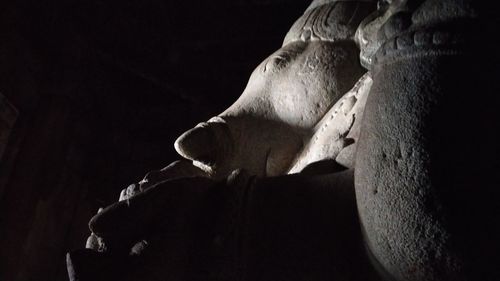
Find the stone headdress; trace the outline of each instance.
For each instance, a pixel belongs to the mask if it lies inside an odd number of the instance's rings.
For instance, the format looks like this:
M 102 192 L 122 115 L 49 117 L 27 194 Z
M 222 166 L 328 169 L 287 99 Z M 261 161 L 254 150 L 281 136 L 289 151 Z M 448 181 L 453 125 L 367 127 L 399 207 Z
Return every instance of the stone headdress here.
M 312 41 L 316 40 L 329 41 L 336 41 L 349 39 L 353 38 L 356 30 L 359 24 L 367 15 L 367 7 L 371 6 L 375 7 L 377 0 L 314 0 L 306 10 L 304 14 L 296 21 L 286 36 L 283 45 L 296 41 Z

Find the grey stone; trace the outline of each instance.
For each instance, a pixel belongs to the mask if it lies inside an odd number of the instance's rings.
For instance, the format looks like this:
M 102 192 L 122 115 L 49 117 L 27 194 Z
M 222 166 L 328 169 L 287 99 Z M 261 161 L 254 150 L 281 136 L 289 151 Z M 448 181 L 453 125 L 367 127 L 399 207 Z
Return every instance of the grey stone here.
M 257 67 L 241 97 L 223 113 L 190 129 L 176 140 L 175 148 L 185 159 L 147 175 L 143 181 L 124 190 L 122 200 L 106 208 L 92 219 L 90 247 L 106 243 L 106 254 L 138 258 L 131 281 L 146 273 L 153 280 L 200 280 L 352 280 L 442 281 L 451 280 L 499 280 L 499 198 L 498 122 L 491 122 L 499 107 L 498 58 L 494 43 L 476 44 L 477 33 L 485 21 L 478 21 L 478 11 L 470 1 L 386 1 L 375 12 L 373 2 L 315 0 L 286 36 L 283 47 Z M 70 259 L 68 266 L 71 276 L 76 271 Z M 479 106 L 474 94 L 480 93 L 482 98 Z M 464 66 L 475 63 L 476 68 L 471 71 Z M 488 65 L 476 65 L 489 60 Z M 88 268 L 98 266 L 88 262 Z
M 499 243 L 493 237 L 499 233 L 498 205 L 493 199 L 500 195 L 494 183 L 498 177 L 494 170 L 498 162 L 490 157 L 499 153 L 490 149 L 497 138 L 493 132 L 498 130 L 497 124 L 484 131 L 482 124 L 494 116 L 499 104 L 497 96 L 498 84 L 486 82 L 499 72 L 489 64 L 477 64 L 495 58 L 496 54 L 488 51 L 495 45 L 486 43 L 481 46 L 473 43 L 481 25 L 473 20 L 478 14 L 470 1 L 423 1 L 413 9 L 402 2 L 393 2 L 394 8 L 386 11 L 403 10 L 413 12 L 412 25 L 395 33 L 398 49 L 391 52 L 376 51 L 371 66 L 374 82 L 365 108 L 355 167 L 355 177 L 357 201 L 366 242 L 381 275 L 394 280 L 498 280 L 500 276 L 497 268 Z M 489 102 L 479 109 L 470 107 L 474 92 L 479 92 Z M 480 140 L 462 136 L 472 131 L 481 133 Z M 470 43 L 466 47 L 452 39 L 455 35 Z M 405 39 L 414 32 L 415 47 Z M 373 42 L 373 46 L 386 46 L 388 42 Z M 473 64 L 474 70 L 463 71 Z
M 358 62 L 358 49 L 354 42 L 354 36 L 360 21 L 372 10 L 373 4 L 367 1 L 315 1 L 302 17 L 298 19 L 286 36 L 282 48 L 261 63 L 252 74 L 247 86 L 242 95 L 236 102 L 218 116 L 198 125 L 184 134 L 176 141 L 175 146 L 180 155 L 192 161 L 195 166 L 199 167 L 215 178 L 224 178 L 234 169 L 242 168 L 251 174 L 262 176 L 274 176 L 297 171 L 313 162 L 296 158 L 306 154 L 305 150 L 310 150 L 311 143 L 324 128 L 318 124 L 328 125 L 326 121 L 320 121 L 333 109 L 337 108 L 339 101 L 354 85 L 365 71 Z M 330 158 L 334 159 L 342 147 L 343 137 L 335 137 L 339 140 L 331 144 L 336 147 L 312 157 L 310 161 L 318 161 Z M 348 130 L 348 121 L 339 120 L 327 129 L 331 135 L 343 126 L 346 133 L 336 133 L 345 136 Z M 324 140 L 318 146 L 325 146 Z M 318 151 L 322 148 L 312 148 Z

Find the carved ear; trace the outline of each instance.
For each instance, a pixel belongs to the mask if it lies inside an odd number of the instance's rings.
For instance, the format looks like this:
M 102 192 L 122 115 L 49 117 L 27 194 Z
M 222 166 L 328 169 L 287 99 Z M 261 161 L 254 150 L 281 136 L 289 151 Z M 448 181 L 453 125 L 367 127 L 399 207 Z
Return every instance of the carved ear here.
M 232 155 L 233 149 L 233 140 L 226 122 L 210 122 L 199 124 L 195 127 L 187 131 L 183 134 L 175 141 L 174 146 L 177 152 L 183 157 L 200 163 L 208 169 L 212 170 L 228 161 Z

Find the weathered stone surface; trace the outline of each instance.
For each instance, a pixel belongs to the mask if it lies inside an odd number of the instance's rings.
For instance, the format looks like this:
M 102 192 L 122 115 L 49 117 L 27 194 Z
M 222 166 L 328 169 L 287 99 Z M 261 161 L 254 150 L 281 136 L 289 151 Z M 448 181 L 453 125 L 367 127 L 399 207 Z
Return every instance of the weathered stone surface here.
M 470 1 L 386 1 L 379 3 L 379 10 L 369 15 L 369 2 L 319 0 L 314 2 L 289 33 L 283 47 L 255 70 L 243 95 L 222 114 L 187 131 L 175 144 L 176 150 L 189 161 L 147 176 L 138 193 L 110 206 L 91 220 L 90 229 L 109 243 L 108 252 L 139 258 L 133 274 L 144 273 L 154 281 L 167 277 L 173 280 L 205 279 L 224 280 L 385 280 L 435 281 L 458 280 L 498 280 L 499 225 L 498 182 L 498 125 L 488 122 L 499 107 L 498 83 L 490 83 L 498 74 L 498 54 L 491 55 L 494 44 L 475 45 L 476 31 L 483 26 Z M 495 62 L 472 72 L 464 71 L 464 66 L 489 57 Z M 471 93 L 481 92 L 486 102 L 471 107 Z M 369 73 L 361 77 L 364 72 L 354 57 L 358 55 Z M 256 177 L 230 172 L 241 167 Z M 179 175 L 204 175 L 171 180 Z M 214 181 L 229 176 L 227 181 Z
M 381 46 L 369 59 L 374 81 L 365 109 L 355 168 L 356 194 L 363 229 L 367 245 L 384 274 L 395 280 L 497 280 L 500 276 L 497 268 L 499 243 L 494 238 L 500 231 L 498 212 L 499 204 L 494 201 L 500 194 L 496 186 L 498 161 L 491 158 L 499 152 L 493 149 L 499 127 L 495 124 L 486 125 L 499 106 L 498 84 L 489 82 L 498 72 L 492 64 L 479 64 L 478 61 L 498 61 L 497 55 L 489 51 L 493 46 L 486 43 L 481 46 L 476 44 L 474 33 L 489 26 L 474 20 L 478 14 L 470 1 L 421 1 L 422 5 L 417 7 L 396 2 L 388 12 L 392 14 L 383 25 L 375 24 L 388 36 L 387 29 L 390 24 L 390 36 L 375 39 L 374 45 Z M 393 11 L 413 12 L 411 25 L 394 18 L 402 15 Z M 480 93 L 486 102 L 479 107 L 471 106 L 475 93 Z
M 313 135 L 306 144 L 302 150 L 296 157 L 295 162 L 288 173 L 296 173 L 300 172 L 309 165 L 320 161 L 329 160 L 334 160 L 345 167 L 350 168 L 354 168 L 355 150 L 357 143 L 362 116 L 365 104 L 372 82 L 371 77 L 366 73 L 350 91 L 345 94 L 324 116 L 315 126 Z
M 232 106 L 216 117 L 189 130 L 176 141 L 176 150 L 184 157 L 194 161 L 195 165 L 201 167 L 216 178 L 226 177 L 232 170 L 239 168 L 246 169 L 249 173 L 262 176 L 273 176 L 287 173 L 291 168 L 295 173 L 309 163 L 302 163 L 293 169 L 296 156 L 316 133 L 324 128 L 318 125 L 324 116 L 355 83 L 365 71 L 358 63 L 358 50 L 354 43 L 354 34 L 359 23 L 371 10 L 371 3 L 332 1 L 324 5 L 319 5 L 315 2 L 295 24 L 287 35 L 282 48 L 261 63 L 254 71 L 243 94 Z M 322 160 L 323 153 L 313 160 Z M 329 158 L 335 158 L 335 153 L 330 153 Z

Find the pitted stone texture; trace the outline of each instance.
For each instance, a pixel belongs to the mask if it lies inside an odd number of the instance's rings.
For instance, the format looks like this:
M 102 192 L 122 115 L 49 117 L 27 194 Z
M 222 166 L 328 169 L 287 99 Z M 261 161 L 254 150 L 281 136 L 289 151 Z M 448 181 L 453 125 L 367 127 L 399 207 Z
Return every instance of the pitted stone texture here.
M 286 36 L 283 45 L 296 41 L 322 40 L 323 41 L 340 41 L 353 38 L 356 30 L 359 24 L 367 15 L 367 8 L 371 7 L 377 1 L 345 1 L 332 0 L 328 1 L 314 1 L 299 20 L 296 21 Z
M 315 126 L 313 135 L 297 157 L 289 173 L 295 173 L 299 172 L 309 165 L 320 161 L 329 160 L 337 160 L 338 163 L 348 168 L 354 168 L 355 148 L 357 143 L 362 114 L 372 81 L 371 77 L 366 73 L 350 91 L 345 94 L 325 115 L 319 123 Z
M 494 238 L 500 233 L 499 206 L 495 201 L 500 194 L 494 183 L 498 182 L 497 161 L 498 150 L 491 150 L 498 138 L 493 131 L 499 131 L 498 125 L 486 125 L 500 105 L 497 96 L 499 83 L 491 83 L 498 72 L 490 61 L 499 61 L 491 43 L 477 44 L 481 29 L 490 30 L 485 17 L 481 23 L 471 1 L 397 1 L 376 19 L 361 26 L 358 34 L 366 34 L 367 44 L 361 45 L 362 61 L 367 61 L 372 71 L 374 82 L 366 105 L 355 167 L 355 177 L 358 206 L 367 244 L 383 274 L 397 280 L 499 280 L 500 272 L 497 268 L 500 245 Z M 474 93 L 480 93 L 485 102 L 479 107 L 471 106 Z
M 349 1 L 345 2 L 332 1 L 326 4 L 309 9 L 296 23 L 287 37 L 300 36 L 307 26 L 311 27 L 311 37 L 294 40 L 286 39 L 283 47 L 261 63 L 253 72 L 246 88 L 240 98 L 220 115 L 189 130 L 176 141 L 175 148 L 181 155 L 206 172 L 213 178 L 225 178 L 232 170 L 242 168 L 252 174 L 262 176 L 272 176 L 286 174 L 292 167 L 293 163 L 319 127 L 318 123 L 344 94 L 349 91 L 365 71 L 358 62 L 358 49 L 354 42 L 354 34 L 359 23 L 373 8 L 373 3 Z M 319 32 L 320 27 L 330 33 Z M 331 124 L 331 130 L 335 130 L 335 124 Z
M 367 103 L 364 122 L 358 147 L 355 175 L 358 204 L 369 248 L 387 271 L 398 280 L 445 280 L 436 275 L 447 276 L 454 280 L 461 280 L 455 258 L 450 252 L 451 247 L 448 233 L 442 224 L 437 203 L 433 197 L 434 187 L 430 181 L 430 156 L 427 150 L 428 142 L 425 121 L 429 119 L 428 115 L 434 102 L 431 95 L 424 96 L 411 90 L 420 88 L 418 79 L 407 84 L 403 82 L 384 86 L 382 82 L 410 71 L 415 71 L 411 67 L 405 68 L 391 65 L 390 69 L 384 68 L 384 72 L 375 77 L 376 81 L 373 86 Z
M 498 280 L 500 273 L 496 266 L 500 244 L 493 238 L 500 233 L 498 204 L 495 200 L 500 194 L 494 183 L 498 182 L 497 161 L 498 150 L 493 149 L 498 138 L 494 132 L 500 129 L 489 122 L 499 105 L 497 83 L 490 83 L 498 73 L 490 63 L 478 65 L 478 61 L 499 61 L 486 48 L 469 41 L 472 37 L 464 36 L 472 33 L 479 25 L 466 25 L 440 24 L 439 28 L 432 25 L 435 21 L 450 18 L 465 18 L 458 14 L 438 16 L 430 10 L 426 29 L 403 31 L 386 40 L 376 54 L 383 59 L 374 61 L 374 82 L 365 109 L 355 168 L 355 176 L 358 205 L 368 247 L 385 272 L 396 280 Z M 480 93 L 486 102 L 479 107 L 471 106 L 474 93 Z M 433 3 L 440 7 L 436 1 L 428 1 L 421 8 Z M 455 11 L 456 1 L 446 12 Z M 463 71 L 472 65 L 476 66 L 470 71 Z
M 313 42 L 297 42 L 287 45 L 264 61 L 254 72 L 242 96 L 215 120 L 199 125 L 179 138 L 176 144 L 177 151 L 186 158 L 202 164 L 197 164 L 216 177 L 224 177 L 237 168 L 242 168 L 255 175 L 270 176 L 286 173 L 296 155 L 314 132 L 314 127 L 328 111 L 354 84 L 364 71 L 359 64 L 353 63 L 357 61 L 357 52 L 354 44 L 346 42 L 335 43 L 317 41 Z M 228 128 L 223 131 L 218 128 Z
M 217 117 L 190 130 L 176 142 L 178 152 L 213 178 L 226 177 L 234 168 L 245 168 L 252 174 L 271 176 L 286 173 L 293 164 L 295 155 L 299 155 L 295 172 L 319 160 L 332 159 L 349 167 L 355 166 L 356 199 L 366 246 L 383 277 L 400 281 L 496 280 L 500 278 L 498 253 L 500 249 L 499 204 L 499 180 L 498 122 L 489 122 L 500 106 L 498 83 L 492 83 L 498 76 L 497 57 L 492 64 L 469 71 L 463 66 L 488 59 L 488 55 L 478 47 L 474 52 L 435 52 L 433 46 L 447 47 L 455 42 L 445 25 L 434 30 L 433 24 L 451 19 L 469 17 L 467 1 L 456 1 L 442 12 L 456 14 L 443 16 L 418 10 L 423 19 L 414 15 L 409 22 L 409 13 L 419 1 L 392 1 L 391 6 L 367 19 L 358 31 L 358 42 L 362 50 L 361 58 L 372 71 L 373 84 L 368 95 L 371 80 L 366 76 L 360 85 L 344 96 L 363 72 L 353 57 L 358 52 L 350 38 L 345 40 L 327 39 L 326 33 L 313 28 L 300 28 L 300 39 L 292 41 L 263 63 L 255 70 L 243 95 L 228 109 Z M 311 180 L 305 174 L 264 179 L 260 188 L 250 185 L 237 205 L 246 212 L 240 216 L 244 236 L 253 227 L 268 226 L 242 239 L 243 243 L 254 240 L 242 260 L 251 261 L 252 255 L 262 250 L 263 256 L 254 255 L 257 267 L 249 273 L 258 277 L 267 266 L 283 277 L 272 262 L 279 261 L 283 251 L 272 251 L 291 241 L 306 241 L 290 243 L 307 247 L 289 249 L 297 263 L 302 265 L 305 257 L 317 257 L 306 244 L 311 241 L 319 250 L 324 247 L 313 238 L 320 236 L 325 228 L 307 228 L 311 220 L 322 218 L 333 231 L 336 225 L 329 223 L 332 214 L 321 206 L 312 218 L 305 216 L 303 210 L 325 199 L 338 199 L 338 193 L 326 195 L 313 192 L 319 186 L 330 192 L 337 187 L 350 187 L 332 179 Z M 97 234 L 115 239 L 128 235 L 131 243 L 138 236 L 123 230 L 145 231 L 144 216 L 163 220 L 162 211 L 169 215 L 182 208 L 182 215 L 200 213 L 200 202 L 206 198 L 204 191 L 211 183 L 209 179 L 193 178 L 167 182 L 107 209 L 107 214 L 94 219 L 90 226 Z M 342 5 L 337 6 L 318 6 L 306 13 L 307 17 L 322 19 Z M 329 269 L 333 269 L 341 263 L 327 258 L 318 260 Z M 349 248 L 359 242 L 343 239 L 330 241 Z M 426 1 L 431 7 L 438 8 L 451 1 Z M 358 147 L 345 143 L 351 138 L 356 140 L 359 135 Z M 392 55 L 395 59 L 383 64 L 377 57 L 387 58 Z M 146 245 L 138 243 L 131 247 L 139 252 Z M 298 26 L 309 26 L 308 20 L 300 19 Z M 281 225 L 282 232 L 267 233 L 272 229 Z M 305 271 L 300 272 L 288 279 L 300 279 Z M 362 111 L 363 115 L 361 126 L 355 119 Z M 172 225 L 168 222 L 160 232 L 169 230 Z M 480 103 L 470 95 L 481 94 Z M 273 235 L 277 240 L 263 241 Z M 174 193 L 164 188 L 170 184 Z M 291 240 L 281 239 L 291 234 Z M 325 177 L 340 175 L 333 172 Z M 342 174 L 351 180 L 353 175 Z M 299 193 L 290 192 L 298 187 Z

